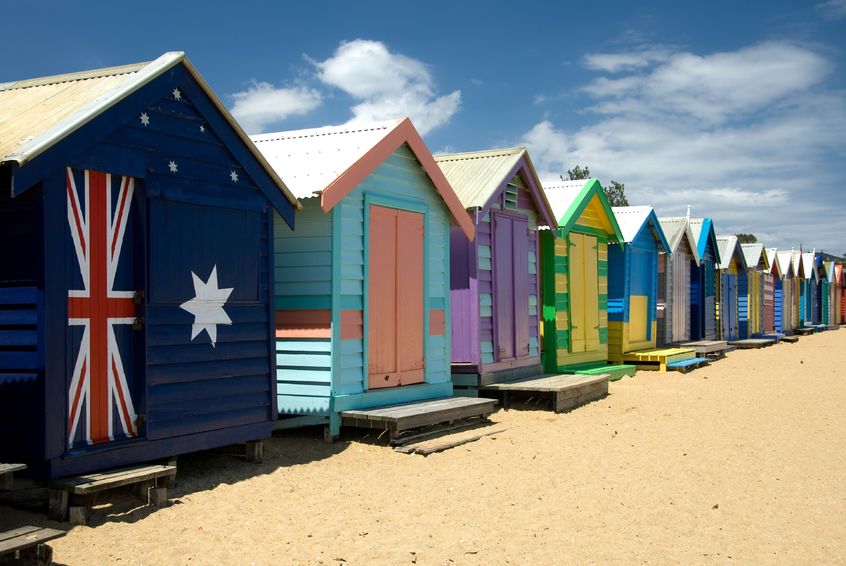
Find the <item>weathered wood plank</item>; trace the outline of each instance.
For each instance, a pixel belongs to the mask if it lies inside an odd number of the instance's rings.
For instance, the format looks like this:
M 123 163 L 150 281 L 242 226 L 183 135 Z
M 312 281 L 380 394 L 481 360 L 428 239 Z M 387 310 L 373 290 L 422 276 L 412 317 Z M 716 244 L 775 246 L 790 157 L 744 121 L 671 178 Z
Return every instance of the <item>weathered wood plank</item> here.
M 66 534 L 64 531 L 48 528 L 42 528 L 31 526 L 26 526 L 20 528 L 0 533 L 0 555 L 27 548 L 52 540 L 62 537 Z
M 75 494 L 82 495 L 119 487 L 167 476 L 172 476 L 176 474 L 176 466 L 164 465 L 156 465 L 137 468 L 128 468 L 102 473 L 71 477 L 53 481 L 49 483 L 50 488 L 71 492 Z

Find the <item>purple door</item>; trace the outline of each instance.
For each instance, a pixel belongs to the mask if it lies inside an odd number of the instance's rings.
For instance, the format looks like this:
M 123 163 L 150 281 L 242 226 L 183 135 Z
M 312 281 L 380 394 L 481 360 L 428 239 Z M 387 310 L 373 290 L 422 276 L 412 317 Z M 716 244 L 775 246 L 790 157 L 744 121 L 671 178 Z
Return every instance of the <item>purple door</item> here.
M 493 227 L 493 262 L 495 289 L 495 305 L 494 316 L 497 346 L 496 357 L 497 361 L 505 361 L 525 357 L 529 355 L 528 320 L 528 223 L 526 218 L 512 216 L 495 212 L 492 217 Z

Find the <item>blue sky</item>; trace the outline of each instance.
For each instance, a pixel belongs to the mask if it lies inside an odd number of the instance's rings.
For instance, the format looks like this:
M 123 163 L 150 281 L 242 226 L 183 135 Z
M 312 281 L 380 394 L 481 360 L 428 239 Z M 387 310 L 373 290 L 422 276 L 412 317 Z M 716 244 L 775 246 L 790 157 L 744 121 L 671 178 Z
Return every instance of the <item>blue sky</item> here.
M 0 0 L 5 19 L 0 82 L 153 59 L 166 50 L 183 50 L 251 134 L 410 115 L 432 151 L 465 151 L 526 144 L 543 179 L 554 179 L 575 164 L 588 165 L 598 179 L 624 181 L 631 204 L 653 204 L 661 216 L 683 214 L 690 203 L 693 215 L 714 217 L 718 233 L 752 232 L 768 245 L 784 248 L 801 245 L 846 253 L 846 0 L 707 2 L 428 2 L 411 5 L 394 2 L 243 2 L 217 5 L 210 2 L 23 2 Z

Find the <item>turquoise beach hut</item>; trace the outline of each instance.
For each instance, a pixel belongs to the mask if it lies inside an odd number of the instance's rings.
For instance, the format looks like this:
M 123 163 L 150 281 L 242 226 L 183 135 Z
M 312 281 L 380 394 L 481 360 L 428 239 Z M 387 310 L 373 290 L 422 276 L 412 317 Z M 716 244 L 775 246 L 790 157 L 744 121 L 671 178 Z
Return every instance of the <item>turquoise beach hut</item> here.
M 302 204 L 296 230 L 291 230 L 277 219 L 273 233 L 277 266 L 275 292 L 276 316 L 278 428 L 326 423 L 328 439 L 338 437 L 344 413 L 449 397 L 454 393 L 450 370 L 450 225 L 458 226 L 464 238 L 473 239 L 474 224 L 409 119 L 265 134 L 251 138 Z M 365 426 L 353 417 L 349 417 L 355 426 Z

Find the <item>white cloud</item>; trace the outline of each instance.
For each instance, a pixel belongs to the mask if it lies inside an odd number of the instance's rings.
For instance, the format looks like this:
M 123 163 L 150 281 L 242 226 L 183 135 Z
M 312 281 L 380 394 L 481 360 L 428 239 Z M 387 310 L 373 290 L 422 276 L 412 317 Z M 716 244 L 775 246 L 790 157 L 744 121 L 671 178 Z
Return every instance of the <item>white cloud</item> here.
M 646 72 L 613 79 L 601 77 L 586 87 L 586 91 L 603 101 L 595 109 L 600 112 L 616 114 L 620 109 L 618 104 L 621 99 L 630 105 L 629 109 L 646 115 L 673 112 L 712 122 L 721 122 L 741 114 L 768 109 L 773 103 L 793 93 L 805 91 L 810 87 L 821 82 L 833 69 L 833 65 L 824 58 L 805 48 L 782 42 L 768 42 L 733 51 L 701 56 L 690 53 L 677 53 L 669 55 Z M 638 107 L 630 106 L 637 101 Z
M 816 5 L 816 9 L 822 16 L 825 20 L 838 20 L 846 17 L 846 0 L 827 0 Z
M 598 77 L 582 91 L 589 95 L 584 108 L 593 112 L 596 120 L 572 132 L 546 118 L 522 135 L 543 180 L 554 180 L 577 164 L 590 167 L 592 174 L 606 182 L 614 179 L 625 183 L 631 204 L 653 204 L 660 215 L 684 214 L 687 203 L 693 205 L 693 214 L 713 217 L 719 233 L 750 232 L 777 236 L 766 244 L 787 247 L 801 243 L 829 248 L 846 245 L 833 202 L 846 202 L 846 192 L 842 188 L 843 139 L 846 135 L 846 94 L 826 86 L 825 80 L 833 64 L 808 48 L 786 43 L 769 42 L 729 52 L 704 55 L 677 52 L 643 66 L 608 63 L 590 67 L 620 74 L 614 78 Z
M 382 42 L 358 39 L 347 42 L 342 42 L 331 57 L 323 61 L 313 62 L 318 71 L 318 79 L 324 83 L 344 91 L 359 102 L 351 108 L 353 115 L 350 124 L 409 116 L 422 135 L 447 123 L 460 107 L 461 93 L 459 89 L 441 97 L 437 95 L 433 79 L 426 65 L 412 58 L 391 52 Z
M 654 62 L 667 60 L 669 52 L 663 49 L 644 49 L 639 51 L 619 53 L 601 53 L 587 54 L 583 59 L 583 63 L 586 68 L 593 70 L 613 73 L 641 68 L 645 67 Z
M 233 115 L 249 134 L 262 133 L 270 126 L 281 121 L 290 116 L 305 114 L 322 104 L 322 95 L 316 90 L 304 87 L 276 87 L 269 83 L 253 81 L 248 89 L 232 94 L 235 103 L 231 110 Z

